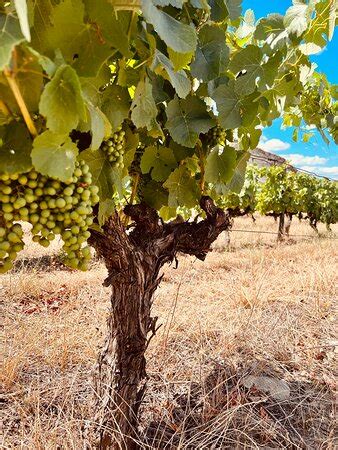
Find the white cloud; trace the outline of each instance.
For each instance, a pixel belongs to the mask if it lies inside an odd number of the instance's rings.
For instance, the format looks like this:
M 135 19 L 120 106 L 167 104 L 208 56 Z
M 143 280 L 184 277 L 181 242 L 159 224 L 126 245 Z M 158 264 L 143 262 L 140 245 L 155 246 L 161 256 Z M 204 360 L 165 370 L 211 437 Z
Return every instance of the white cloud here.
M 327 158 L 324 158 L 317 155 L 313 156 L 305 156 L 301 154 L 290 154 L 286 155 L 280 155 L 289 161 L 294 165 L 297 166 L 304 165 L 311 166 L 315 166 L 325 164 L 328 162 Z
M 270 152 L 274 152 L 286 150 L 290 148 L 290 144 L 279 139 L 274 138 L 272 139 L 267 139 L 263 136 L 261 140 L 260 139 L 259 147 L 264 150 Z
M 299 169 L 315 173 L 319 175 L 326 176 L 330 178 L 338 178 L 338 166 L 324 167 L 304 165 L 305 166 L 300 166 Z

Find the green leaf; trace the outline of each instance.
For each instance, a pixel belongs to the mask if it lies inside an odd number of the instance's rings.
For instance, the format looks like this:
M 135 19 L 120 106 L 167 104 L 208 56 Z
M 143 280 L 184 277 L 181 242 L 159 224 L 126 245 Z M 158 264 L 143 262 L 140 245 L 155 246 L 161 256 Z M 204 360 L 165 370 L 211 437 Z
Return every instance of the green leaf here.
M 165 42 L 168 47 L 179 53 L 185 53 L 194 52 L 196 48 L 197 40 L 196 32 L 193 26 L 187 25 L 178 21 L 168 14 L 155 6 L 152 0 L 142 0 L 142 11 L 145 18 L 148 23 L 152 24 L 159 37 Z
M 259 40 L 265 40 L 272 35 L 275 37 L 283 33 L 285 34 L 284 16 L 280 14 L 270 14 L 265 18 L 260 19 L 257 25 L 255 30 L 254 37 Z
M 222 150 L 220 146 L 216 146 L 209 154 L 206 161 L 205 172 L 205 179 L 206 181 L 214 184 L 219 183 L 226 183 L 231 180 L 236 166 L 236 151 L 233 147 L 225 146 Z
M 198 45 L 196 51 L 195 58 L 191 65 L 191 72 L 193 77 L 200 79 L 204 81 L 209 81 L 221 75 L 226 69 L 229 59 L 229 49 L 225 42 L 225 35 L 223 30 L 216 26 L 207 25 L 202 27 L 198 36 Z
M 188 66 L 194 54 L 193 52 L 185 53 L 180 53 L 176 52 L 169 47 L 168 48 L 168 54 L 171 61 L 173 65 L 175 71 L 178 71 Z
M 211 117 L 207 111 L 206 104 L 200 99 L 196 97 L 189 97 L 184 100 L 179 100 L 177 97 L 168 104 L 167 111 L 167 119 L 166 126 L 172 137 L 177 143 L 187 147 L 194 147 L 196 144 L 200 133 L 206 133 L 209 129 L 215 125 L 215 120 Z
M 96 150 L 101 144 L 105 137 L 110 136 L 112 129 L 110 123 L 107 118 L 99 108 L 92 105 L 88 103 L 88 108 L 90 116 L 90 127 L 92 136 L 91 149 Z
M 209 2 L 211 9 L 211 19 L 217 22 L 221 22 L 229 17 L 231 21 L 238 19 L 241 13 L 241 6 L 242 0 L 210 0 Z
M 51 177 L 59 178 L 61 181 L 65 181 L 71 177 L 74 171 L 76 158 L 78 154 L 78 148 L 67 135 L 54 133 L 53 131 L 48 130 L 36 137 L 33 143 L 33 148 L 31 156 L 33 164 L 36 170 L 42 174 Z
M 118 50 L 123 55 L 127 57 L 132 55 L 129 49 L 128 27 L 132 30 L 136 26 L 137 16 L 128 11 L 115 11 L 112 3 L 108 0 L 83 0 L 86 12 L 90 19 L 90 23 L 94 23 L 97 28 L 99 29 L 104 41 L 105 41 Z
M 245 71 L 245 73 L 240 74 L 236 80 L 235 88 L 237 92 L 241 95 L 246 95 L 251 93 L 255 90 L 256 86 L 256 80 L 264 75 L 262 64 L 262 52 L 260 48 L 253 45 L 249 45 L 238 52 L 234 55 L 230 64 L 229 68 L 235 75 L 242 71 Z
M 28 23 L 28 18 L 27 5 L 26 0 L 14 0 L 14 3 L 20 24 L 21 30 L 23 35 L 27 41 L 31 41 L 29 22 Z
M 66 133 L 75 128 L 81 119 L 85 120 L 86 117 L 84 101 L 82 95 L 80 83 L 76 73 L 74 69 L 67 65 L 62 65 L 56 72 L 52 80 L 46 86 L 41 96 L 39 112 L 47 118 L 47 126 L 53 131 L 57 133 Z
M 19 22 L 17 19 L 10 15 L 0 14 L 0 70 L 4 70 L 4 67 L 8 65 L 11 59 L 11 54 L 14 47 L 24 40 L 21 30 Z
M 250 152 L 246 151 L 240 152 L 236 151 L 236 162 L 231 179 L 226 185 L 226 191 L 231 192 L 239 193 L 243 186 L 245 179 L 245 175 L 248 161 L 250 157 Z
M 101 227 L 105 223 L 107 219 L 113 215 L 116 209 L 116 204 L 114 200 L 110 199 L 105 199 L 107 200 L 101 201 L 99 203 L 98 218 L 99 224 Z
M 160 147 L 152 146 L 146 148 L 142 156 L 140 165 L 143 174 L 151 172 L 151 176 L 153 180 L 158 181 L 162 181 L 166 179 L 170 174 L 173 168 L 177 167 L 177 163 L 172 150 L 170 148 L 159 146 Z
M 100 201 L 103 201 L 107 199 L 111 199 L 116 188 L 120 192 L 122 189 L 122 173 L 114 169 L 106 158 L 105 153 L 99 149 L 94 151 L 89 149 L 81 153 L 81 157 L 88 165 L 90 169 L 92 176 L 92 180 L 93 184 L 99 186 L 99 191 Z
M 84 3 L 80 0 L 64 0 L 53 6 L 46 0 L 41 0 L 41 6 L 39 0 L 34 6 L 34 33 L 32 33 L 32 46 L 41 53 L 53 59 L 56 48 L 60 50 L 66 62 L 73 65 L 79 75 L 84 76 L 93 76 L 97 73 L 104 61 L 116 51 L 110 43 L 100 35 L 98 23 L 88 21 L 84 22 L 85 12 Z M 115 30 L 116 20 L 111 16 L 112 29 Z M 121 34 L 120 41 L 125 45 L 126 41 Z
M 14 174 L 28 171 L 32 166 L 31 156 L 32 142 L 31 138 L 26 126 L 21 122 L 13 122 L 5 127 L 0 128 L 0 173 Z
M 133 162 L 136 150 L 139 144 L 139 136 L 137 133 L 133 133 L 130 129 L 131 128 L 126 128 L 125 131 L 126 132 L 125 136 L 126 140 L 125 151 L 123 157 L 123 161 L 125 169 L 125 175 L 128 175 L 128 170 L 132 163 Z
M 101 95 L 102 99 L 101 108 L 102 111 L 106 116 L 110 122 L 112 127 L 112 131 L 115 131 L 128 116 L 131 103 L 130 96 L 127 89 L 117 85 L 109 85 L 103 92 Z
M 140 81 L 136 89 L 133 101 L 131 108 L 132 108 L 131 118 L 134 123 L 136 127 L 140 128 L 145 127 L 149 130 L 156 128 L 157 124 L 156 122 L 156 118 L 158 111 L 153 97 L 152 90 L 152 86 L 150 82 L 148 77 L 144 78 L 146 79 Z
M 162 187 L 161 183 L 152 180 L 142 188 L 141 193 L 143 200 L 151 207 L 159 210 L 162 206 L 167 205 L 168 201 L 168 192 Z
M 221 85 L 216 88 L 213 94 L 213 97 L 216 102 L 219 114 L 218 118 L 221 126 L 226 129 L 234 129 L 239 127 L 242 123 L 242 119 L 240 111 L 241 103 L 241 99 L 237 92 L 235 91 L 234 82 L 227 85 Z
M 157 50 L 156 51 L 153 62 L 151 68 L 153 70 L 158 74 L 168 79 L 174 88 L 176 92 L 179 97 L 184 98 L 188 95 L 191 89 L 191 84 L 184 70 L 175 71 L 172 62 L 163 54 Z
M 173 171 L 170 175 L 167 180 L 163 185 L 169 192 L 168 205 L 170 207 L 176 208 L 179 206 L 185 206 L 188 208 L 192 208 L 197 204 L 198 194 L 198 188 L 195 179 L 191 175 L 190 171 L 186 167 L 182 165 Z
M 289 8 L 286 12 L 284 19 L 284 23 L 285 27 L 289 33 L 289 34 L 294 35 L 298 37 L 302 35 L 307 28 L 309 20 L 309 5 L 302 3 L 297 3 Z

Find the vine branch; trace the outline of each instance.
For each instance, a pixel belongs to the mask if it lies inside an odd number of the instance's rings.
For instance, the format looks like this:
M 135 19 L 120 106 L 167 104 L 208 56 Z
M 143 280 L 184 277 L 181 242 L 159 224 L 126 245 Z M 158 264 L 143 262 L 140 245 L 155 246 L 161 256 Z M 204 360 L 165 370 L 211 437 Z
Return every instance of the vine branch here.
M 37 137 L 38 133 L 34 123 L 30 115 L 27 107 L 15 78 L 14 72 L 7 68 L 4 68 L 4 74 L 9 86 L 15 98 L 20 110 L 27 127 L 32 137 Z

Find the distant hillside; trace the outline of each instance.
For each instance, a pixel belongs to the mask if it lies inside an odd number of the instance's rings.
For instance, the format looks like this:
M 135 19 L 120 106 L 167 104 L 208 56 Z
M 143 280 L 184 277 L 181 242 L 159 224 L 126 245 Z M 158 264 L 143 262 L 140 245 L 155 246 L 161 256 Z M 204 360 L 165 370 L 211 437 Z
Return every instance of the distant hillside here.
M 263 150 L 259 148 L 256 148 L 250 152 L 251 154 L 249 161 L 250 164 L 255 164 L 260 167 L 275 165 L 281 165 L 287 163 L 287 160 L 284 158 L 279 156 Z

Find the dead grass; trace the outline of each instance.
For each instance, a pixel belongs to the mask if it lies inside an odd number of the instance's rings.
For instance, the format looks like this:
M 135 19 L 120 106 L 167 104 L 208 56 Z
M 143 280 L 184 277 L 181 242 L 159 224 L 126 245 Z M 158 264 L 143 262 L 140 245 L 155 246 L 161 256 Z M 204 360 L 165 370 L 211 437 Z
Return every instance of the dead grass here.
M 166 268 L 164 281 L 156 294 L 154 312 L 163 324 L 148 352 L 149 387 L 142 410 L 142 448 L 232 448 L 302 448 L 335 449 L 333 428 L 336 349 L 334 322 L 337 263 L 337 239 L 314 239 L 312 229 L 296 222 L 291 228 L 291 234 L 307 234 L 308 238 L 296 238 L 280 245 L 275 244 L 275 235 L 232 232 L 230 252 L 225 252 L 220 241 L 204 263 L 182 256 L 178 270 Z M 91 373 L 99 346 L 103 341 L 110 291 L 101 286 L 106 270 L 97 262 L 87 274 L 64 270 L 57 264 L 49 266 L 56 259 L 38 259 L 29 263 L 37 255 L 35 246 L 29 245 L 23 256 L 27 261 L 10 274 L 2 277 L 1 300 L 4 318 L 2 387 L 2 448 L 15 449 L 81 449 L 86 444 L 91 447 L 83 434 L 84 424 L 90 424 L 92 391 Z M 282 401 L 256 387 L 248 389 L 243 384 L 248 375 L 263 375 L 286 381 L 290 389 L 289 397 Z M 275 232 L 276 226 L 272 219 L 259 218 L 254 225 L 249 219 L 237 219 L 234 228 Z M 57 244 L 52 252 L 59 252 Z

